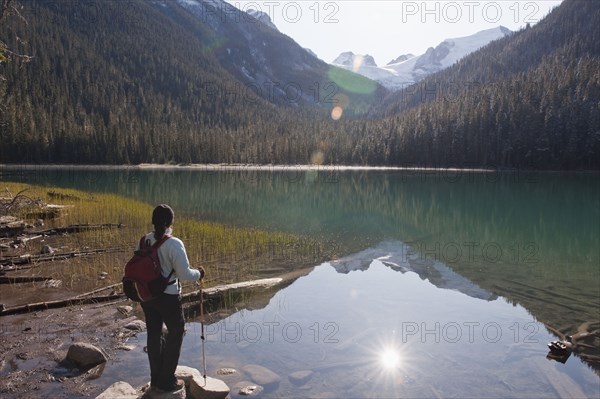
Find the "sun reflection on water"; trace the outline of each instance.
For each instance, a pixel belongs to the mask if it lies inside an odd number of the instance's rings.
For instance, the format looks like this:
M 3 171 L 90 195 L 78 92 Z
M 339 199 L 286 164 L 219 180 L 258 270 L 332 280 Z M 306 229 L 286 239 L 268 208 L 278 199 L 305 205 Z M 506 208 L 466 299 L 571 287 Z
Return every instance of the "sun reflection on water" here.
M 386 348 L 381 352 L 380 357 L 380 363 L 383 368 L 388 371 L 392 371 L 396 369 L 400 366 L 400 356 L 397 350 L 393 348 Z

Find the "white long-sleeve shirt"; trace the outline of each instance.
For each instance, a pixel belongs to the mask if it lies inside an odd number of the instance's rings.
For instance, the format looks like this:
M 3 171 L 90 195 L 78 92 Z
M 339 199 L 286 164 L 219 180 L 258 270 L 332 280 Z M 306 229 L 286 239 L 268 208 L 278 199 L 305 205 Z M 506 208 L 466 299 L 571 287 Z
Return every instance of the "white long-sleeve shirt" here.
M 179 239 L 175 237 L 170 237 L 158 248 L 158 254 L 161 266 L 162 276 L 168 277 L 172 270 L 176 270 L 169 280 L 175 282 L 167 286 L 164 293 L 174 295 L 181 294 L 181 288 L 178 280 L 191 281 L 196 281 L 200 279 L 201 273 L 199 270 L 191 268 L 183 242 Z M 150 246 L 157 242 L 154 236 L 154 231 L 145 235 L 145 240 L 150 242 Z

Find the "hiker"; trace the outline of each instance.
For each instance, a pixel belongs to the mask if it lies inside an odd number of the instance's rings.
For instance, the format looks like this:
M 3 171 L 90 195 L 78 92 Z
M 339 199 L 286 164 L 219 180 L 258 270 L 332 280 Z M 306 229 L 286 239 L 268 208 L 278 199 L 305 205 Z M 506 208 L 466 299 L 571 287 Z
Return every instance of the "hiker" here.
M 184 382 L 175 378 L 175 371 L 178 364 L 183 339 L 185 323 L 181 303 L 181 287 L 180 280 L 193 281 L 198 281 L 204 277 L 204 269 L 200 267 L 196 270 L 191 268 L 183 242 L 179 238 L 168 237 L 157 250 L 163 276 L 171 276 L 170 281 L 175 282 L 167 286 L 162 295 L 141 304 L 145 317 L 147 328 L 147 350 L 151 373 L 151 387 L 158 392 L 172 392 L 184 388 Z M 171 235 L 174 218 L 174 213 L 170 206 L 162 204 L 156 207 L 152 215 L 152 222 L 155 230 L 145 236 L 146 242 L 152 245 L 167 235 Z M 164 337 L 162 332 L 163 322 L 166 326 L 168 333 Z

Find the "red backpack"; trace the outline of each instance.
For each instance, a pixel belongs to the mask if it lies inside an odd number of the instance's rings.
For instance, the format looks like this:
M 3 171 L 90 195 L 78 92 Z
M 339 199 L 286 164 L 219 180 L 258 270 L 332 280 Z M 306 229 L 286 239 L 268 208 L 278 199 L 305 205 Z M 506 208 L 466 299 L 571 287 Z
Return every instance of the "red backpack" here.
M 176 281 L 168 282 L 174 273 L 173 269 L 166 279 L 161 273 L 161 267 L 157 249 L 171 236 L 166 234 L 163 238 L 151 246 L 145 236 L 141 238 L 139 248 L 125 266 L 122 282 L 125 295 L 130 299 L 137 302 L 145 302 L 155 298 L 162 294 L 167 287 Z

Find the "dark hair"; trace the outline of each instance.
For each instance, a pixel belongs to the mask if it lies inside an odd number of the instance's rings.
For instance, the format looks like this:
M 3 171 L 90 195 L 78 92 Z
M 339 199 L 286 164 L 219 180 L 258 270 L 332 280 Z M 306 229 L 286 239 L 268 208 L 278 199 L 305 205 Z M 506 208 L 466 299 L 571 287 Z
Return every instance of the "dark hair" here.
M 170 206 L 165 204 L 161 204 L 156 207 L 153 212 L 152 217 L 152 223 L 154 226 L 154 235 L 156 240 L 160 239 L 165 235 L 166 229 L 172 225 L 174 218 L 174 212 Z

